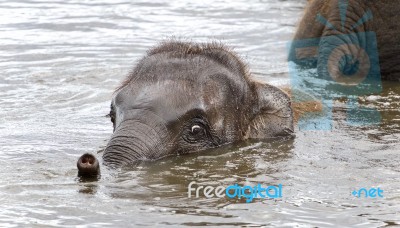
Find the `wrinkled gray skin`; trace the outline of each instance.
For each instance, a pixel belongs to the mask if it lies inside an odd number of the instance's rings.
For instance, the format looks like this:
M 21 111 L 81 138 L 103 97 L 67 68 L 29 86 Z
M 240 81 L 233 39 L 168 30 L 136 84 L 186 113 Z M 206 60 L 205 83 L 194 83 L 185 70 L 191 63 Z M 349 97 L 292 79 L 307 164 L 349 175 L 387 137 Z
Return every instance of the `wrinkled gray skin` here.
M 319 38 L 319 37 L 363 32 L 370 31 L 376 33 L 382 79 L 400 81 L 400 2 L 396 0 L 349 0 L 346 16 L 346 20 L 344 24 L 344 29 L 342 32 L 341 15 L 339 9 L 339 0 L 310 0 L 295 35 L 294 40 L 301 40 L 309 38 Z M 319 49 L 317 54 L 319 59 L 330 53 L 333 48 L 334 44 L 327 42 L 320 42 Z M 353 29 L 352 27 L 369 9 L 372 14 L 373 18 L 365 23 L 362 24 Z M 338 30 L 334 30 L 316 20 L 318 13 L 325 18 Z M 347 50 L 342 50 L 343 53 L 350 52 L 358 60 L 361 53 L 354 49 L 348 46 Z M 370 38 L 368 37 L 361 37 L 360 35 L 359 40 Z M 339 58 L 343 56 L 339 54 L 336 62 L 339 63 Z
M 139 160 L 153 160 L 168 156 L 185 154 L 195 152 L 245 139 L 254 138 L 261 139 L 289 135 L 293 132 L 292 112 L 289 97 L 278 88 L 251 80 L 245 66 L 239 58 L 231 51 L 219 44 L 200 44 L 169 41 L 149 51 L 145 57 L 141 59 L 126 80 L 117 90 L 112 100 L 110 116 L 114 127 L 114 132 L 103 154 L 103 162 L 110 166 L 118 166 L 131 164 Z

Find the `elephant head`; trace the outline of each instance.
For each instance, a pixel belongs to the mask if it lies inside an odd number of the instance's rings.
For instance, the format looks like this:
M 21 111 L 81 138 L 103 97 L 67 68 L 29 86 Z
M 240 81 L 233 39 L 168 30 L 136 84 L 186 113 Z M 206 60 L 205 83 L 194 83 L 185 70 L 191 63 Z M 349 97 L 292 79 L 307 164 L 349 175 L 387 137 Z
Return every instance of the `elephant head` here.
M 270 85 L 260 83 L 252 80 L 244 64 L 235 53 L 222 45 L 214 43 L 200 44 L 172 41 L 168 41 L 150 50 L 146 56 L 142 58 L 114 94 L 109 115 L 114 128 L 114 132 L 103 153 L 103 163 L 112 166 L 119 166 L 129 164 L 139 160 L 153 160 L 168 156 L 185 154 L 199 151 L 246 139 L 253 138 L 261 139 L 289 135 L 293 132 L 292 112 L 288 95 L 279 89 Z

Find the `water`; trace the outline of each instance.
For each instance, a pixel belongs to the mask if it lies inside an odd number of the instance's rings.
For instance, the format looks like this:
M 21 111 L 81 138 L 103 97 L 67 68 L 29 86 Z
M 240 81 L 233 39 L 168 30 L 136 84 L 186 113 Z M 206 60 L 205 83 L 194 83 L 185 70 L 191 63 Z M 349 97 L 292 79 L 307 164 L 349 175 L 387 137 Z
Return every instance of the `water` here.
M 83 181 L 77 178 L 76 160 L 85 152 L 100 153 L 112 133 L 112 125 L 106 117 L 113 91 L 147 49 L 171 35 L 183 39 L 198 41 L 217 39 L 233 47 L 249 64 L 255 78 L 275 84 L 287 84 L 286 44 L 292 36 L 305 3 L 292 0 L 236 1 L 162 1 L 142 2 L 116 1 L 112 3 L 87 1 L 26 1 L 0 2 L 0 179 L 0 226 L 73 226 L 110 227 L 149 225 L 201 225 L 224 226 L 238 225 L 263 226 L 349 226 L 370 227 L 400 224 L 400 157 L 399 153 L 400 123 L 400 84 L 386 83 L 382 95 L 363 97 L 364 102 L 381 111 L 382 123 L 376 126 L 353 127 L 345 123 L 345 107 L 339 103 L 334 113 L 335 125 L 332 131 L 297 131 L 295 139 L 285 141 L 243 142 L 200 154 L 169 158 L 119 170 L 103 170 L 99 181 Z M 283 199 L 255 199 L 251 204 L 242 200 L 223 198 L 187 198 L 187 187 L 191 180 L 203 185 L 228 185 L 283 184 Z M 384 190 L 384 198 L 368 199 L 353 197 L 350 192 L 361 187 L 379 187 Z

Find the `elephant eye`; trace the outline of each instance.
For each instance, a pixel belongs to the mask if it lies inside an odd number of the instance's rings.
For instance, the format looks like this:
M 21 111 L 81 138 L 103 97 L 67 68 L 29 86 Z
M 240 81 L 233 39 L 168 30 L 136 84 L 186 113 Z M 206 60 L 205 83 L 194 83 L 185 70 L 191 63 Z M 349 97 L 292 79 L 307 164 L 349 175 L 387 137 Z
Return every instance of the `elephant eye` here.
M 115 118 L 116 118 L 114 109 L 112 105 L 111 104 L 111 109 L 109 113 L 110 114 L 105 115 L 108 117 L 109 117 L 113 125 L 113 129 L 115 132 L 115 121 L 116 123 Z
M 200 123 L 195 123 L 191 125 L 189 129 L 190 129 L 189 134 L 190 132 L 190 136 L 189 137 L 194 140 L 198 140 L 202 138 L 206 135 L 206 129 L 204 125 Z
M 109 117 L 112 123 L 115 123 L 115 115 L 111 110 L 110 113 L 106 116 Z
M 203 130 L 201 126 L 197 125 L 193 125 L 191 128 L 191 130 L 192 134 L 196 135 L 200 133 L 201 133 L 202 129 Z
M 186 142 L 195 144 L 196 143 L 207 142 L 210 136 L 208 124 L 207 120 L 204 117 L 195 117 L 189 120 L 190 122 L 185 125 L 184 124 L 184 128 L 182 136 L 183 138 Z
M 204 119 L 200 118 L 195 118 L 191 120 L 190 124 L 186 125 L 182 136 L 185 141 L 191 143 L 199 143 L 207 141 L 207 140 L 210 136 L 209 132 L 209 128 L 206 121 Z
M 105 115 L 108 117 L 109 117 L 112 123 L 115 124 L 115 113 L 113 104 L 110 105 L 110 110 L 109 114 Z

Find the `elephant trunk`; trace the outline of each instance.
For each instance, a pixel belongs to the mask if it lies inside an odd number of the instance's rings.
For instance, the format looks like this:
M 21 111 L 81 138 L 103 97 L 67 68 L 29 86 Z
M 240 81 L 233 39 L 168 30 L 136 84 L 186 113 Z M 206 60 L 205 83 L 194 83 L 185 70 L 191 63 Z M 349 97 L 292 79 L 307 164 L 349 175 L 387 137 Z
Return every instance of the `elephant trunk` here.
M 78 174 L 78 176 L 83 177 L 94 177 L 100 174 L 100 168 L 99 163 L 96 157 L 93 155 L 89 153 L 86 153 L 79 158 L 77 162 Z
M 358 84 L 366 78 L 370 70 L 371 65 L 370 61 L 370 57 L 374 57 L 368 55 L 368 42 L 371 42 L 370 39 L 374 39 L 367 33 L 354 33 L 352 34 L 346 34 L 326 36 L 322 37 L 319 45 L 318 70 L 320 77 L 328 77 L 333 80 L 342 85 L 349 86 L 353 86 Z
M 167 155 L 166 150 L 165 140 L 167 133 L 163 124 L 158 124 L 154 123 L 148 124 L 141 121 L 132 119 L 123 121 L 118 128 L 117 127 L 104 151 L 103 160 L 106 165 L 113 166 L 120 166 L 132 163 L 139 160 L 151 160 L 160 158 Z

